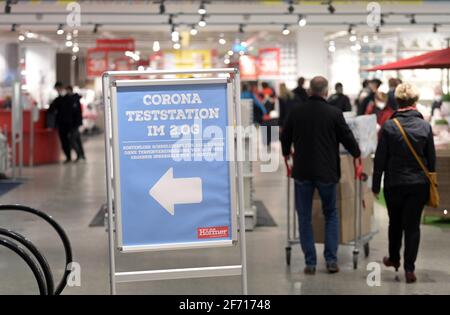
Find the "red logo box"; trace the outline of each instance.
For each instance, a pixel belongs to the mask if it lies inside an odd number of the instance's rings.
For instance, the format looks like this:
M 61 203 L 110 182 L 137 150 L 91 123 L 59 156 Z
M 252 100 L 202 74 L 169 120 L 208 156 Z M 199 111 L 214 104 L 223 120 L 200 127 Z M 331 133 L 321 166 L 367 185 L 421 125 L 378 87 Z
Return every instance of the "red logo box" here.
M 197 229 L 198 235 L 198 239 L 220 238 L 227 238 L 229 235 L 229 230 L 228 226 L 219 226 L 217 227 L 211 227 L 199 228 Z

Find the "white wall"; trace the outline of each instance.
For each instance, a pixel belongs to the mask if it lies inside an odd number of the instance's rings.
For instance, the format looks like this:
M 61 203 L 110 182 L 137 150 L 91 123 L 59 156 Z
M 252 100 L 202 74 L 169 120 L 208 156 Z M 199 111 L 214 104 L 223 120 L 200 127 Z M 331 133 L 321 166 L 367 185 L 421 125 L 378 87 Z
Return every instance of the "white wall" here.
M 27 44 L 23 46 L 25 48 L 26 78 L 27 89 L 33 98 L 38 102 L 39 106 L 47 105 L 55 95 L 53 89 L 54 84 L 56 80 L 56 48 L 47 44 Z
M 297 47 L 297 74 L 306 78 L 306 79 L 310 79 L 318 75 L 328 77 L 328 66 L 327 53 L 328 51 L 324 41 L 325 34 L 324 31 L 307 29 L 309 30 L 300 29 L 296 31 Z
M 359 57 L 358 52 L 351 51 L 348 46 L 343 47 L 337 45 L 335 53 L 329 53 L 330 57 L 330 65 L 329 69 L 330 73 L 329 81 L 330 85 L 330 94 L 334 92 L 334 85 L 339 82 L 343 84 L 344 89 L 344 93 L 352 97 L 358 94 L 361 87 L 360 79 L 359 66 Z

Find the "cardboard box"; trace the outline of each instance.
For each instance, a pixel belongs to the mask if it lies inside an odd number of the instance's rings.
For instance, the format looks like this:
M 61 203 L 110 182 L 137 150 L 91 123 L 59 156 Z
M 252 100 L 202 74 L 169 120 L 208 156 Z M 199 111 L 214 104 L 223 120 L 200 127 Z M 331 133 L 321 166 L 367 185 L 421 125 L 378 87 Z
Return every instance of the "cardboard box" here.
M 355 201 L 355 188 L 354 173 L 353 158 L 344 155 L 341 159 L 341 170 L 342 174 L 341 181 L 338 185 L 337 190 L 337 204 L 340 222 L 339 227 L 340 233 L 340 243 L 347 243 L 354 240 Z M 320 197 L 316 190 L 313 201 L 313 209 L 312 220 L 315 242 L 318 243 L 323 243 L 325 239 L 325 218 L 323 214 Z M 364 181 L 362 189 L 365 208 L 362 208 L 362 235 L 366 235 L 370 233 L 374 206 L 374 198 L 368 183 Z M 363 160 L 364 170 L 365 174 L 372 174 L 373 164 L 370 158 Z

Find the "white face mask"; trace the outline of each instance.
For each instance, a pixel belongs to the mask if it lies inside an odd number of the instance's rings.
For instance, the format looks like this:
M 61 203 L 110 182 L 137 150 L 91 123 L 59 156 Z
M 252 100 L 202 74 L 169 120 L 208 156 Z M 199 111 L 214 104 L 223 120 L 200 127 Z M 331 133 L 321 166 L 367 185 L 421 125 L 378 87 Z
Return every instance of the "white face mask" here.
M 377 100 L 376 105 L 379 109 L 384 109 L 386 105 L 386 104 L 387 103 L 378 101 Z

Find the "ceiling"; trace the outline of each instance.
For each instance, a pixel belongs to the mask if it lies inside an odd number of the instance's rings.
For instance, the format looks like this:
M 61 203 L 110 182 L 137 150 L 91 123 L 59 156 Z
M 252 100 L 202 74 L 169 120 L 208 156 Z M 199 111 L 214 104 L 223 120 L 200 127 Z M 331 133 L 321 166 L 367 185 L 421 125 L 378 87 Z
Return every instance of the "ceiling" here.
M 201 28 L 196 24 L 200 19 L 198 11 L 201 1 L 164 1 L 164 14 L 160 14 L 160 1 L 78 1 L 79 6 L 67 7 L 68 4 L 54 1 L 41 1 L 33 2 L 16 0 L 11 6 L 11 14 L 5 14 L 2 6 L 5 1 L 0 2 L 0 38 L 7 40 L 17 40 L 18 34 L 28 32 L 37 33 L 40 39 L 63 49 L 66 35 L 57 35 L 56 30 L 61 23 L 67 32 L 73 29 L 70 25 L 75 22 L 75 28 L 79 30 L 77 41 L 82 49 L 93 46 L 96 38 L 103 37 L 112 38 L 135 37 L 138 49 L 151 50 L 152 44 L 155 40 L 160 41 L 162 49 L 169 48 L 172 44 L 170 38 L 171 27 L 170 18 L 174 28 L 190 37 L 190 47 L 216 47 L 225 51 L 236 38 L 251 39 L 261 45 L 286 42 L 295 40 L 294 30 L 305 31 L 313 29 L 322 29 L 328 34 L 344 33 L 350 26 L 358 32 L 371 33 L 375 32 L 375 27 L 368 25 L 367 1 L 330 1 L 335 11 L 332 15 L 329 11 L 329 1 L 292 1 L 293 14 L 288 13 L 289 1 L 233 1 L 206 1 L 207 12 L 204 17 L 207 23 L 207 27 Z M 438 32 L 450 34 L 450 2 L 444 1 L 379 1 L 384 24 L 380 28 L 380 36 L 400 32 L 432 32 L 433 27 L 437 28 Z M 79 25 L 71 12 L 73 8 L 81 10 Z M 187 35 L 193 24 L 200 32 L 194 37 Z M 300 13 L 307 21 L 306 27 L 300 28 L 298 22 Z M 291 30 L 291 34 L 287 36 L 281 35 L 281 31 L 285 26 Z M 222 46 L 217 42 L 222 35 L 228 43 Z M 15 23 L 15 33 L 10 30 Z M 244 32 L 239 32 L 240 25 Z

